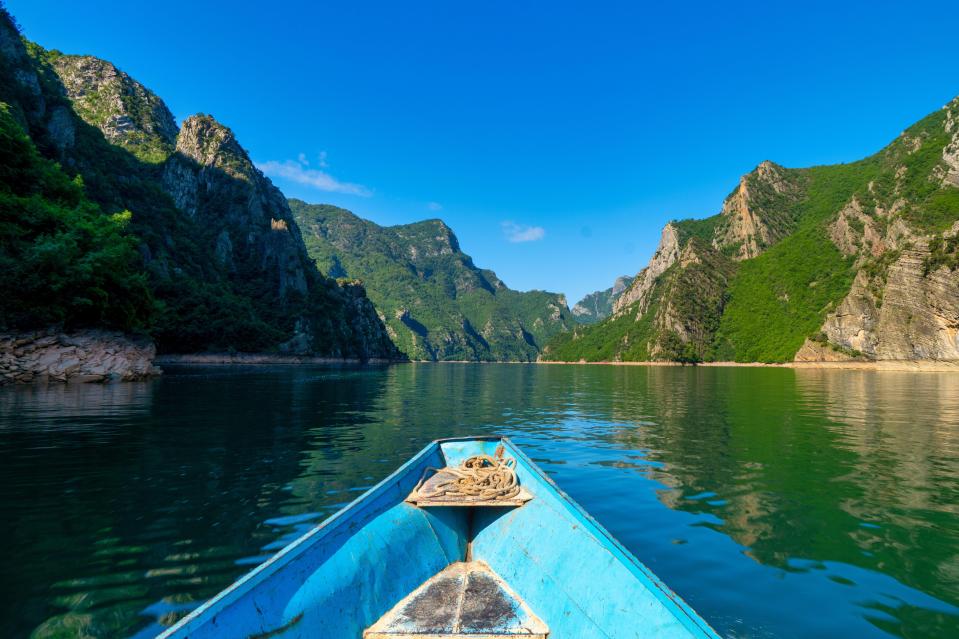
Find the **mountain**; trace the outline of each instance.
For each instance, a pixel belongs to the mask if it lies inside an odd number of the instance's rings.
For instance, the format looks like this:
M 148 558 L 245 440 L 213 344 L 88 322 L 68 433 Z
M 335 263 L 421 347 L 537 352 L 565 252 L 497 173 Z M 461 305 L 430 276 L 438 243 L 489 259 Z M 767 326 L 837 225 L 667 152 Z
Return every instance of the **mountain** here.
M 541 291 L 520 292 L 509 289 L 492 271 L 477 268 L 470 257 L 461 251 L 457 238 L 446 224 L 436 219 L 398 226 L 382 227 L 335 206 L 310 204 L 297 200 L 290 200 L 291 209 L 303 233 L 309 254 L 324 271 L 341 278 L 357 278 L 362 280 L 370 298 L 381 313 L 391 336 L 401 351 L 413 359 L 432 360 L 526 361 L 536 360 L 542 345 L 553 336 L 570 328 L 574 323 L 563 295 Z
M 613 306 L 622 293 L 628 289 L 634 278 L 630 276 L 620 276 L 615 281 L 613 286 L 607 289 L 588 294 L 571 308 L 571 312 L 575 320 L 581 323 L 596 323 L 612 314 Z
M 708 218 L 673 221 L 666 225 L 654 255 L 614 304 L 612 315 L 606 321 L 557 336 L 543 351 L 542 359 L 570 361 L 640 360 L 778 362 L 797 360 L 873 359 L 878 360 L 959 359 L 959 98 L 912 126 L 874 156 L 848 164 L 791 169 L 766 161 L 742 178 L 717 214 Z
M 9 13 L 0 9 L 0 121 L 7 166 L 32 166 L 32 184 L 13 171 L 0 174 L 0 191 L 13 198 L 2 212 L 4 257 L 20 266 L 0 273 L 0 289 L 20 294 L 20 312 L 0 312 L 0 330 L 28 330 L 52 324 L 67 328 L 109 328 L 152 335 L 160 352 L 251 351 L 361 358 L 400 356 L 360 285 L 340 284 L 316 270 L 284 197 L 254 165 L 229 128 L 207 115 L 192 116 L 178 127 L 169 109 L 157 95 L 109 62 L 90 56 L 77 56 L 44 49 L 22 38 Z M 40 279 L 36 292 L 22 285 Z M 51 239 L 50 228 L 61 229 Z

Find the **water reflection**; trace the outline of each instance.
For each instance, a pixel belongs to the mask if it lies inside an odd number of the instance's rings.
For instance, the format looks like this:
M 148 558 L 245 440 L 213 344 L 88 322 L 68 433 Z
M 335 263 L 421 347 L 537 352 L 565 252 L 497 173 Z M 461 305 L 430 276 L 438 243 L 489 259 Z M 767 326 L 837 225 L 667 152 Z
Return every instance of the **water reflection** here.
M 801 370 L 415 364 L 382 368 L 175 369 L 155 383 L 0 390 L 0 501 L 7 516 L 0 539 L 13 558 L 9 570 L 0 572 L 0 613 L 6 636 L 65 637 L 149 637 L 375 483 L 433 438 L 494 432 L 510 435 L 569 492 L 727 636 L 945 636 L 959 626 L 959 431 L 959 376 Z

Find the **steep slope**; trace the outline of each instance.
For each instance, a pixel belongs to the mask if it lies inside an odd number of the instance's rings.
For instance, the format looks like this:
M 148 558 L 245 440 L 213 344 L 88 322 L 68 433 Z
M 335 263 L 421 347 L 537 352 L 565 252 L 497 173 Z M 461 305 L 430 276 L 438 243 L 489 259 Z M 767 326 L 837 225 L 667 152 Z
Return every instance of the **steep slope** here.
M 0 329 L 25 329 L 56 324 L 69 328 L 95 326 L 133 332 L 146 327 L 152 302 L 139 262 L 135 239 L 124 232 L 130 218 L 129 213 L 108 216 L 85 197 L 82 187 L 64 174 L 56 164 L 39 156 L 32 142 L 12 116 L 7 104 L 0 102 L 0 300 Z
M 283 196 L 254 167 L 229 130 L 207 117 L 190 118 L 179 132 L 169 110 L 156 95 L 110 63 L 88 56 L 67 56 L 23 40 L 8 13 L 0 13 L 0 101 L 8 102 L 10 115 L 26 131 L 41 155 L 57 162 L 69 176 L 76 176 L 85 194 L 108 217 L 128 210 L 132 215 L 123 232 L 133 239 L 153 303 L 142 325 L 154 337 L 161 352 L 186 352 L 210 350 L 266 351 L 348 357 L 394 357 L 399 355 L 360 286 L 341 286 L 318 272 L 308 256 Z
M 620 276 L 615 281 L 612 287 L 601 291 L 596 291 L 587 295 L 573 306 L 571 312 L 576 321 L 588 324 L 600 321 L 611 315 L 614 303 L 630 286 L 634 278 L 630 276 Z
M 789 170 L 766 161 L 744 177 L 715 217 L 667 223 L 653 258 L 615 303 L 613 316 L 605 322 L 556 339 L 544 350 L 544 358 L 572 360 L 631 359 L 772 361 L 838 359 L 856 357 L 880 359 L 959 359 L 959 252 L 959 99 L 922 120 L 873 157 L 849 164 Z M 707 278 L 679 279 L 678 274 L 688 269 L 681 258 L 691 248 L 713 272 Z M 707 242 L 714 252 L 706 258 L 702 248 Z
M 47 57 L 61 80 L 75 112 L 88 124 L 101 130 L 107 141 L 129 151 L 139 159 L 148 162 L 162 162 L 172 153 L 177 135 L 177 127 L 173 115 L 159 97 L 109 62 L 90 56 L 62 55 L 52 51 Z
M 381 227 L 340 208 L 291 200 L 290 204 L 296 219 L 304 233 L 307 248 L 321 269 L 335 276 L 361 279 L 375 305 L 383 315 L 391 335 L 400 349 L 412 358 L 432 360 L 527 361 L 536 358 L 542 345 L 555 334 L 569 329 L 573 322 L 562 295 L 540 291 L 520 292 L 511 290 L 491 271 L 477 268 L 470 257 L 463 253 L 452 230 L 438 219 L 391 227 Z
M 557 336 L 543 350 L 542 358 L 546 360 L 573 361 L 630 361 L 663 360 L 694 362 L 712 358 L 712 340 L 719 323 L 725 301 L 725 290 L 736 269 L 735 262 L 699 238 L 693 237 L 685 244 L 673 262 L 657 275 L 652 285 L 636 300 L 600 324 L 577 327 L 572 332 Z

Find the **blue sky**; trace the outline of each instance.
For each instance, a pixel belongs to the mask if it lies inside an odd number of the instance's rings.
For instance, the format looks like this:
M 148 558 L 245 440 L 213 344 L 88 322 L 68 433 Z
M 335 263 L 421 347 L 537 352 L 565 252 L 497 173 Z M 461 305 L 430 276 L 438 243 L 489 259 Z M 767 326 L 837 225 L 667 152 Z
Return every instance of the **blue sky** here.
M 958 2 L 653 3 L 471 2 L 181 2 L 151 3 L 6 0 L 28 37 L 47 47 L 105 57 L 158 93 L 179 119 L 197 112 L 208 112 L 227 125 L 288 196 L 340 205 L 383 225 L 441 216 L 479 266 L 494 269 L 513 289 L 539 288 L 567 293 L 571 304 L 588 291 L 610 286 L 616 275 L 635 273 L 646 263 L 668 219 L 715 214 L 741 175 L 766 158 L 791 167 L 850 161 L 874 152 L 916 120 L 959 94 L 955 49 L 959 10 Z

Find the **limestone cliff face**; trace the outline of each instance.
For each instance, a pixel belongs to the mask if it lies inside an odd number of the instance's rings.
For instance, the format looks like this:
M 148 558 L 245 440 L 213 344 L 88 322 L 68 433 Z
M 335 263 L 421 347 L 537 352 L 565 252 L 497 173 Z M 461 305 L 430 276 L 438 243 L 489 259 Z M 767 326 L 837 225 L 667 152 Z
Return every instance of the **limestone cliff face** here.
M 130 211 L 133 217 L 126 232 L 138 239 L 144 277 L 157 303 L 149 325 L 161 351 L 169 353 L 233 350 L 279 352 L 325 357 L 394 359 L 401 357 L 360 284 L 337 282 L 321 274 L 307 254 L 297 226 L 282 194 L 256 169 L 230 130 L 205 115 L 188 118 L 180 132 L 171 113 L 158 96 L 109 61 L 87 56 L 66 55 L 25 42 L 7 11 L 0 8 L 0 102 L 6 103 L 42 155 L 59 163 L 65 173 L 82 177 L 88 199 L 106 214 Z
M 276 305 L 298 315 L 293 336 L 279 347 L 282 352 L 301 355 L 316 354 L 338 357 L 395 358 L 399 355 L 361 285 L 357 281 L 338 285 L 320 274 L 307 252 L 298 226 L 284 196 L 254 165 L 231 131 L 210 116 L 198 115 L 186 119 L 176 139 L 176 151 L 167 160 L 163 175 L 163 185 L 178 207 L 196 223 L 209 250 L 234 279 L 257 282 L 253 295 L 261 298 L 273 296 Z M 318 315 L 312 310 L 317 304 L 336 314 L 336 321 Z
M 951 136 L 950 140 L 943 150 L 942 155 L 942 163 L 937 169 L 936 175 L 941 177 L 942 183 L 946 185 L 959 186 L 959 105 L 959 98 L 957 98 L 945 107 L 946 119 L 944 126 L 945 132 Z
M 886 360 L 959 360 L 959 97 L 942 110 L 923 118 L 877 154 L 854 163 L 791 170 L 766 161 L 741 179 L 717 216 L 675 221 L 666 226 L 654 257 L 616 304 L 614 316 L 592 327 L 582 327 L 550 344 L 546 356 L 556 359 L 728 359 L 762 361 L 867 359 Z
M 775 163 L 764 161 L 753 171 L 741 178 L 738 186 L 724 202 L 713 241 L 714 248 L 725 251 L 738 260 L 753 258 L 791 232 L 793 223 L 789 210 L 789 205 L 799 197 L 801 190 L 795 175 Z
M 162 184 L 178 206 L 196 221 L 208 239 L 210 249 L 227 270 L 236 273 L 258 273 L 271 279 L 279 297 L 284 300 L 292 293 L 306 296 L 311 265 L 297 227 L 284 197 L 252 163 L 229 129 L 208 116 L 192 116 L 185 121 L 176 139 L 176 153 L 167 161 Z
M 856 259 L 857 273 L 850 291 L 834 311 L 827 316 L 819 339 L 833 349 L 870 359 L 887 360 L 927 359 L 959 360 L 959 273 L 956 256 L 959 220 L 944 231 L 932 231 L 915 212 L 928 201 L 954 201 L 955 188 L 959 183 L 959 100 L 954 100 L 942 110 L 940 128 L 935 124 L 918 131 L 907 131 L 883 153 L 889 176 L 885 188 L 880 189 L 878 180 L 871 182 L 863 195 L 852 199 L 840 212 L 829 228 L 830 238 L 843 253 Z M 932 154 L 930 147 L 940 131 L 946 135 L 938 161 L 926 175 L 909 175 L 921 167 L 912 159 L 924 152 Z M 925 202 L 911 201 L 910 194 L 915 188 L 908 181 L 917 177 L 927 193 Z M 803 349 L 796 358 L 808 358 L 808 349 Z M 952 213 L 953 218 L 959 217 L 957 210 Z
M 86 123 L 99 129 L 108 141 L 129 151 L 142 160 L 150 162 L 163 162 L 173 150 L 177 129 L 172 113 L 158 96 L 109 62 L 90 56 L 61 55 L 53 58 L 52 64 L 75 111 Z
M 944 265 L 929 271 L 928 267 L 931 257 L 928 238 L 916 237 L 907 242 L 901 242 L 899 249 L 887 248 L 878 255 L 889 262 L 882 281 L 877 281 L 865 267 L 859 271 L 849 293 L 836 310 L 827 317 L 822 330 L 829 343 L 853 351 L 857 351 L 870 359 L 889 360 L 920 359 L 959 359 L 959 272 Z M 954 237 L 959 228 L 959 223 L 942 237 Z
M 638 311 L 641 315 L 648 306 L 650 296 L 657 279 L 673 264 L 678 260 L 680 251 L 679 235 L 675 224 L 669 223 L 663 229 L 659 243 L 655 252 L 648 265 L 637 274 L 630 287 L 618 297 L 612 310 L 614 316 L 621 314 L 638 302 Z

